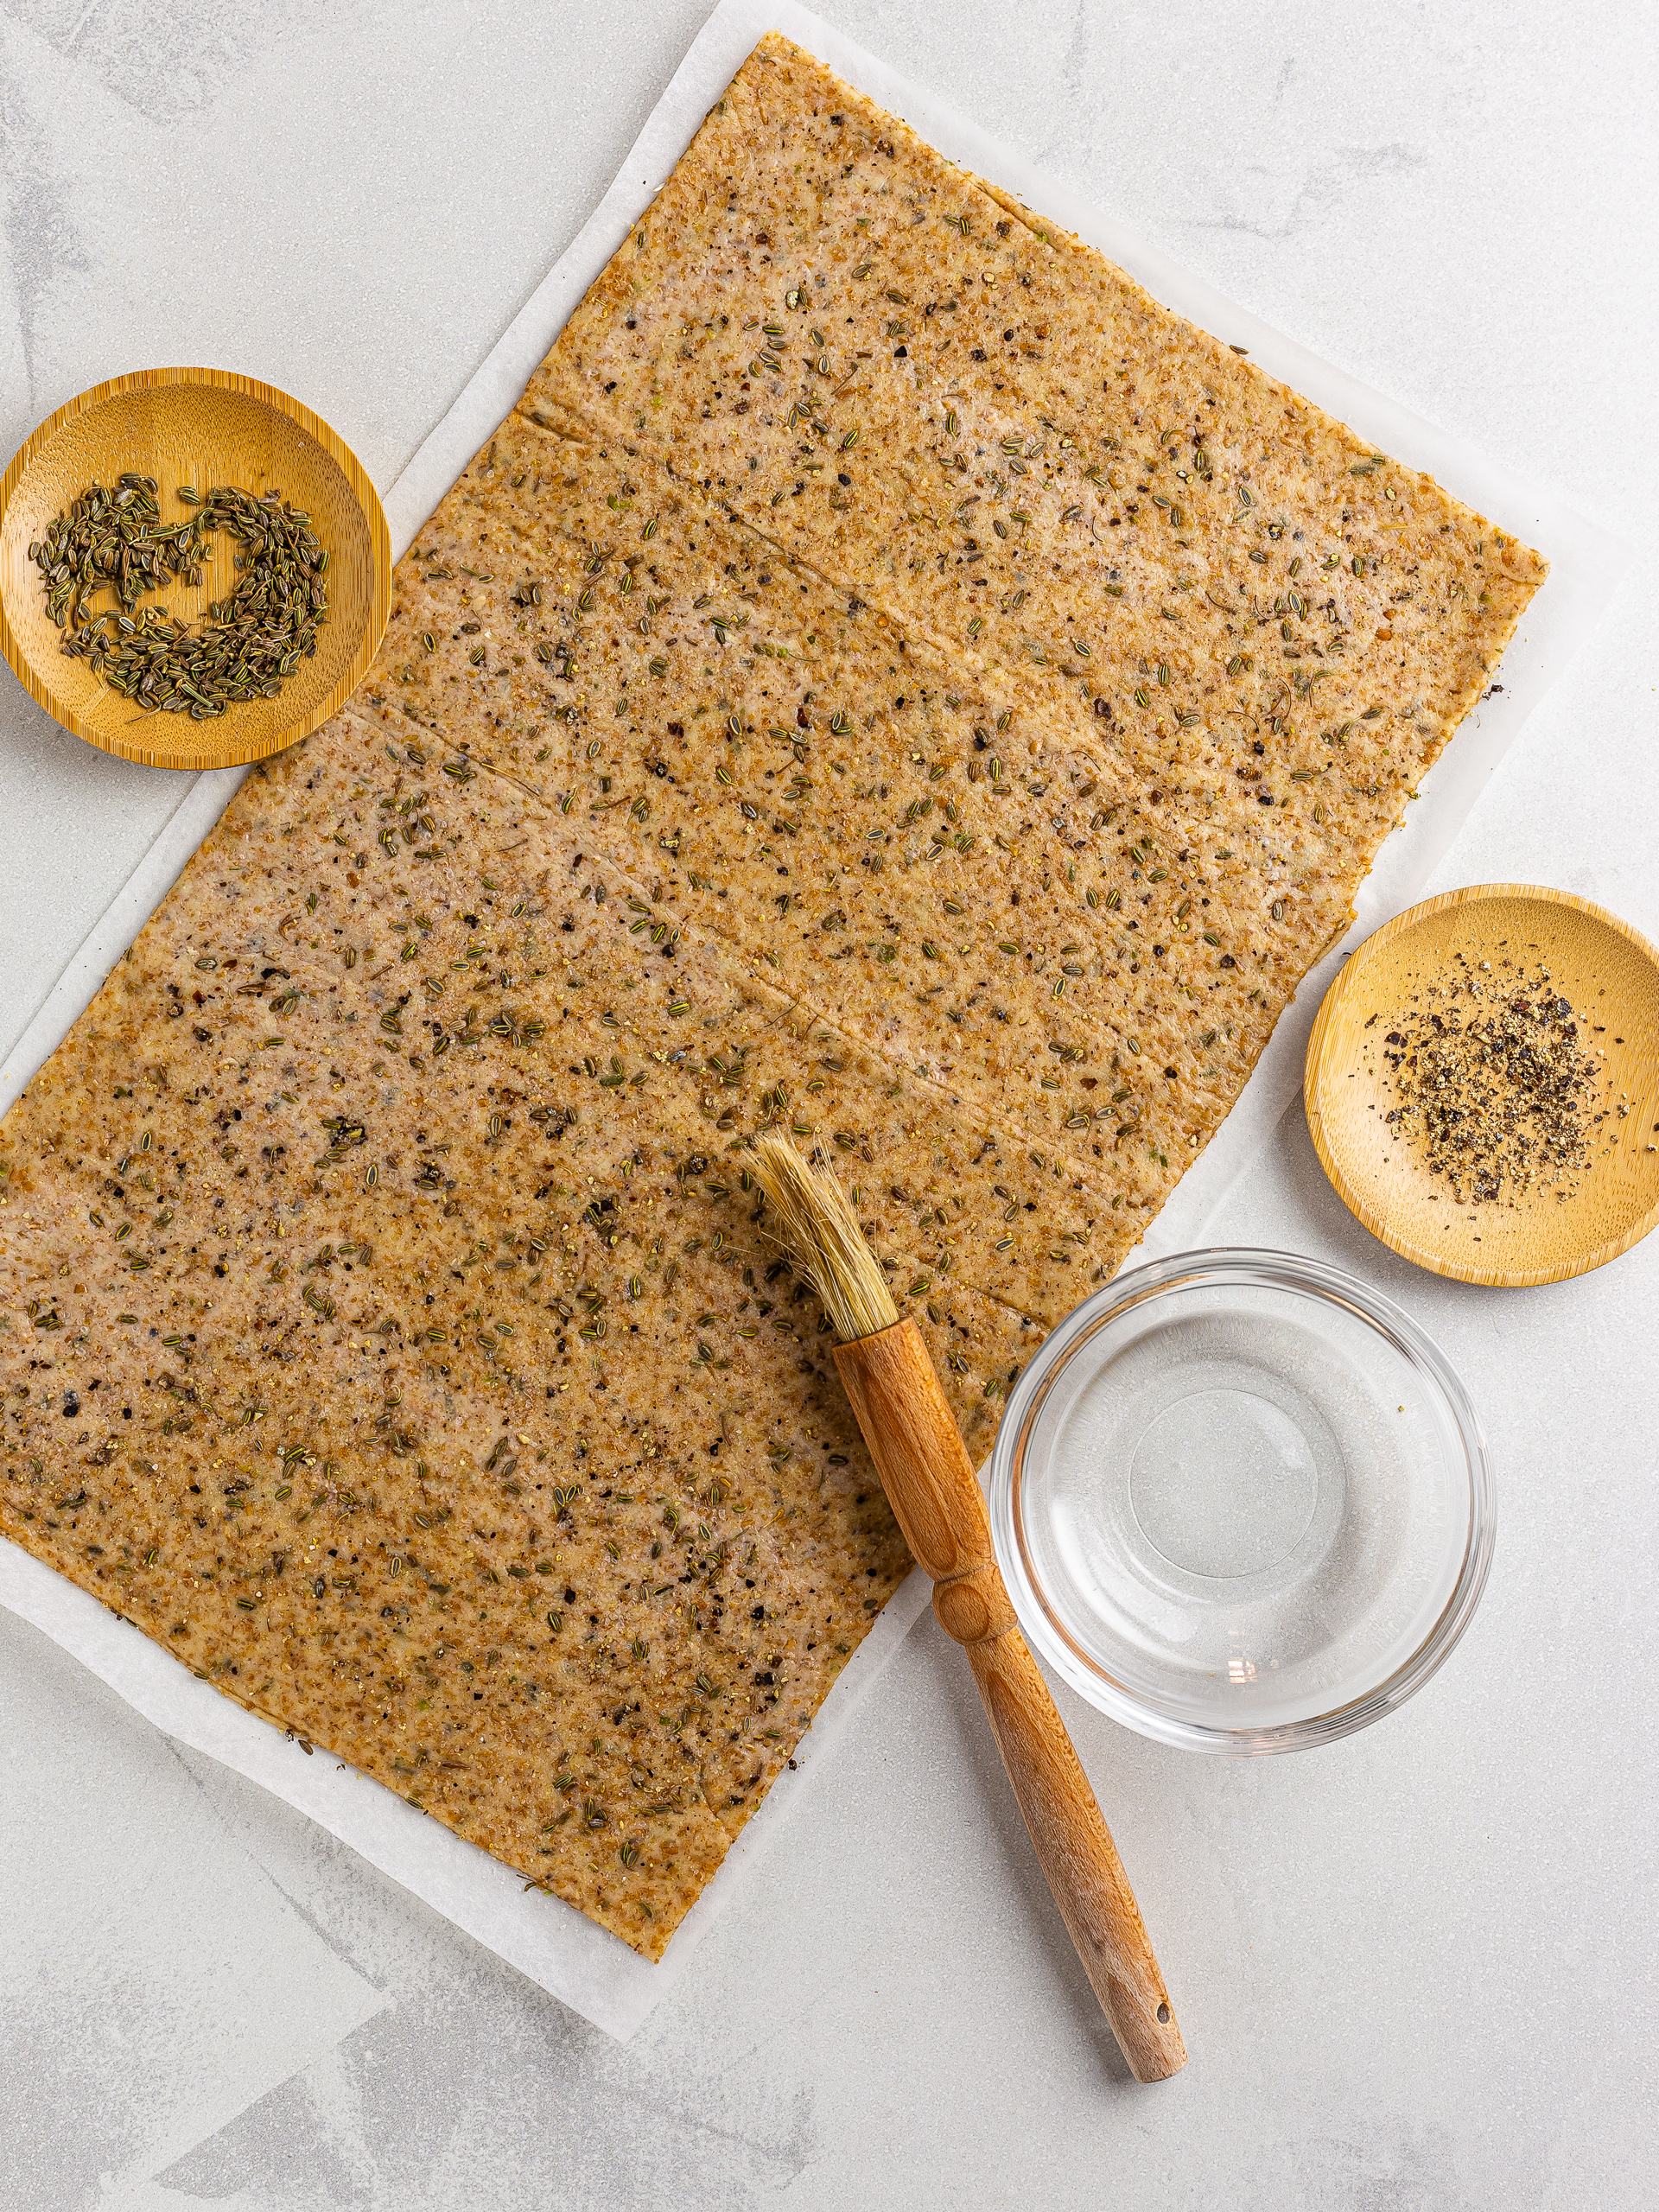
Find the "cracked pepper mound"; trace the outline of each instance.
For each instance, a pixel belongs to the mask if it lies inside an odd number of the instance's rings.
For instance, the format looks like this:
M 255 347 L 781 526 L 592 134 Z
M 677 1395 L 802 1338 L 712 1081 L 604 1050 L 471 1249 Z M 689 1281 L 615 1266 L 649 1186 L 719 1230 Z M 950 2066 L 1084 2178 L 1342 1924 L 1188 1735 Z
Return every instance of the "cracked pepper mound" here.
M 252 1709 L 371 1774 L 655 1959 L 909 1564 L 832 1372 L 828 1322 L 769 1241 L 745 1141 L 779 1129 L 835 1160 L 899 1295 L 919 1318 L 972 1451 L 988 1450 L 1001 1398 L 1045 1331 L 1116 1268 L 1222 1118 L 1419 779 L 1482 688 L 1543 569 L 1537 556 L 1149 299 L 1122 271 L 943 159 L 780 38 L 757 48 L 504 423 L 402 561 L 385 647 L 358 699 L 302 747 L 258 770 L 0 1133 L 0 1363 L 6 1391 L 0 1527 Z

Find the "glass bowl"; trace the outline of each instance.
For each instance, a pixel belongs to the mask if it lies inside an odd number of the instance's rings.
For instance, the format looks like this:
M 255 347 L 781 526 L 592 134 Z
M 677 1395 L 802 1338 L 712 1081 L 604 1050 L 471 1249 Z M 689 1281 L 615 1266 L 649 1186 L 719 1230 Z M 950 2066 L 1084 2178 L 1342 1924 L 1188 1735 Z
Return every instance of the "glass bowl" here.
M 994 1446 L 989 1499 L 997 1558 L 1031 1647 L 1094 1706 L 1144 1735 L 1184 1748 L 1250 1755 L 1305 1747 L 1351 1733 L 1402 1703 L 1444 1661 L 1473 1613 L 1490 1568 L 1495 1516 L 1487 1445 L 1467 1392 L 1437 1348 L 1400 1308 L 1344 1272 L 1309 1258 L 1264 1250 L 1216 1249 L 1146 1264 L 1103 1287 L 1055 1329 L 1014 1387 Z

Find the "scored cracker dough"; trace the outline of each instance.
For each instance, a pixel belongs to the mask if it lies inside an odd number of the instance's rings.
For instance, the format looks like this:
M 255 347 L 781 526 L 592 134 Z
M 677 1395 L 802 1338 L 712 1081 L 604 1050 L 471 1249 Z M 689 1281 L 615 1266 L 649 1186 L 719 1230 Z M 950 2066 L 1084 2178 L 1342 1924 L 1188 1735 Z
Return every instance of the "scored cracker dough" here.
M 829 1360 L 829 1323 L 770 1242 L 743 1147 L 757 1129 L 785 1130 L 838 1166 L 898 1295 L 915 1309 L 975 1454 L 1041 1334 L 1116 1268 L 1226 1111 L 1421 774 L 1484 685 L 1544 566 L 1527 550 L 1154 302 L 1099 256 L 942 159 L 784 40 L 763 41 L 502 425 L 399 564 L 386 643 L 359 698 L 308 743 L 258 770 L 0 1133 L 0 1364 L 7 1389 L 0 1526 L 250 1707 L 373 1776 L 657 1958 L 908 1564 Z

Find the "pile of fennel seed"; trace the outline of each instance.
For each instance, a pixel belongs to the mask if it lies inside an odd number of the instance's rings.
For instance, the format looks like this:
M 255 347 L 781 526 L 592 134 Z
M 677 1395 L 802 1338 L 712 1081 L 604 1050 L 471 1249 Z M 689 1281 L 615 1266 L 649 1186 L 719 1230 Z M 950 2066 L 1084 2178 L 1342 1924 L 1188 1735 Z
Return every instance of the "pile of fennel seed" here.
M 1573 1009 L 1540 964 L 1526 968 L 1508 959 L 1472 963 L 1459 954 L 1447 972 L 1414 994 L 1409 1010 L 1395 1014 L 1380 1043 L 1395 1103 L 1384 1116 L 1395 1139 L 1412 1141 L 1430 1173 L 1446 1177 L 1457 1204 L 1510 1203 L 1537 1187 L 1567 1198 L 1590 1160 L 1594 1128 L 1605 1116 L 1597 1109 L 1599 1071 L 1581 1042 Z

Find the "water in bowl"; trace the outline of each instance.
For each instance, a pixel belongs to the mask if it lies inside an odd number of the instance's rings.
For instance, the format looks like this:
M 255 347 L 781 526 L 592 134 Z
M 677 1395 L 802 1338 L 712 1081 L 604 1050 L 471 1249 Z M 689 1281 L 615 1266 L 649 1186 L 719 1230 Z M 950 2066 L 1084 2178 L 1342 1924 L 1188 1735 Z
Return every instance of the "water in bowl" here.
M 1376 1321 L 1348 1303 L 1284 1285 L 1206 1282 L 1201 1277 L 1117 1315 L 1063 1366 L 1037 1410 L 1022 1452 L 1018 1516 L 1023 1565 L 1039 1603 L 1076 1664 L 1178 1726 L 1269 1731 L 1328 1714 L 1373 1690 L 1420 1650 L 1458 1587 L 1470 1533 L 1469 1474 L 1462 1441 L 1439 1387 Z

